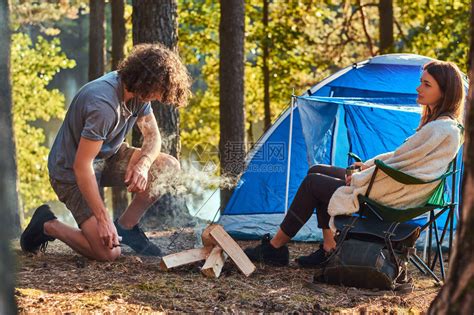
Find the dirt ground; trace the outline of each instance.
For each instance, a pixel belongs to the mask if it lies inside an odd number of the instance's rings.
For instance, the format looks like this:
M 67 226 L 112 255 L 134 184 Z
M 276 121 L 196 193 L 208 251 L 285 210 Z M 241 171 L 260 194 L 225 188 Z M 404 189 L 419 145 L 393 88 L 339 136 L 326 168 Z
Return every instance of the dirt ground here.
M 17 281 L 16 296 L 20 314 L 39 314 L 104 313 L 108 314 L 137 313 L 173 313 L 208 312 L 219 313 L 242 312 L 270 312 L 332 314 L 419 314 L 425 312 L 439 289 L 435 282 L 414 269 L 410 272 L 414 279 L 415 289 L 412 293 L 398 296 L 391 292 L 378 296 L 372 296 L 373 292 L 323 284 L 311 285 L 313 270 L 297 268 L 294 258 L 303 254 L 309 254 L 317 248 L 317 244 L 299 243 L 290 243 L 291 265 L 281 268 L 258 265 L 257 271 L 248 278 L 242 275 L 231 261 L 227 261 L 219 279 L 206 278 L 200 274 L 200 264 L 183 267 L 165 273 L 159 269 L 159 259 L 134 256 L 130 249 L 124 247 L 124 255 L 113 263 L 99 263 L 80 257 L 58 240 L 49 244 L 46 254 L 28 255 L 21 252 L 17 243 L 13 245 L 17 254 Z M 167 248 L 172 237 L 176 235 L 176 230 L 146 233 L 169 254 L 193 247 L 195 241 L 194 230 L 190 229 L 183 232 L 171 248 Z M 257 242 L 239 242 L 243 248 Z

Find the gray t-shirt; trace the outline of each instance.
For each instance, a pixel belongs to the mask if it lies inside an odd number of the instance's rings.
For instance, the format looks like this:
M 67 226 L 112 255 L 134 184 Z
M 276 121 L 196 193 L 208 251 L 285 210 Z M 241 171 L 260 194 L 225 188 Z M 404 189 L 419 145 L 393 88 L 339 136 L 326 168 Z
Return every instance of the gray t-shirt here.
M 73 169 L 73 165 L 80 138 L 83 137 L 91 140 L 104 141 L 100 151 L 95 160 L 94 165 L 98 164 L 116 153 L 123 142 L 127 133 L 131 130 L 138 117 L 148 115 L 151 111 L 151 103 L 140 103 L 136 97 L 126 103 L 126 109 L 122 104 L 122 94 L 120 80 L 118 73 L 114 71 L 84 85 L 77 93 L 73 99 L 50 152 L 48 160 L 48 167 L 50 177 L 59 181 L 72 183 L 76 181 Z

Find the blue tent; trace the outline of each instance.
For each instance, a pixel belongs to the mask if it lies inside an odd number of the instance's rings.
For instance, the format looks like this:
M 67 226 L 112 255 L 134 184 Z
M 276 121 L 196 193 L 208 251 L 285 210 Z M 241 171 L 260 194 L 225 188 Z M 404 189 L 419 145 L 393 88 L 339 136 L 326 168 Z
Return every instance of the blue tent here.
M 246 169 L 218 222 L 234 237 L 242 239 L 256 239 L 267 233 L 275 233 L 310 166 L 317 163 L 327 164 L 345 167 L 353 162 L 348 156 L 347 152 L 354 152 L 364 160 L 384 152 L 393 151 L 409 136 L 413 134 L 419 123 L 421 109 L 416 103 L 416 88 L 419 84 L 423 65 L 432 59 L 412 54 L 392 54 L 375 57 L 353 65 L 339 71 L 314 86 L 301 96 L 292 98 L 292 105 L 284 111 L 272 126 L 261 138 L 251 151 L 246 160 Z M 310 220 L 295 237 L 296 240 L 311 241 L 321 239 L 321 232 L 317 227 L 316 215 L 313 215 Z M 463 164 L 460 156 L 458 166 Z M 460 183 L 460 174 L 456 180 Z

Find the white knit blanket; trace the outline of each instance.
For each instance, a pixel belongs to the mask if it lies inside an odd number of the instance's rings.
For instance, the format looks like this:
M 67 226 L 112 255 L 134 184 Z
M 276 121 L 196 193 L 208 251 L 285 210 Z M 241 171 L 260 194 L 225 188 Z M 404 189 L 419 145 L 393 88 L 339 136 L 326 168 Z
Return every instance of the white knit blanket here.
M 335 215 L 349 214 L 357 212 L 359 208 L 358 195 L 366 193 L 370 179 L 375 168 L 374 163 L 375 159 L 382 160 L 387 165 L 423 180 L 433 180 L 444 174 L 457 153 L 461 144 L 461 133 L 456 121 L 446 118 L 441 118 L 425 125 L 394 151 L 379 155 L 365 162 L 370 168 L 358 173 L 353 174 L 350 186 L 344 186 L 337 189 L 329 201 L 328 212 L 331 216 L 330 225 L 331 229 L 336 230 L 333 221 Z M 428 184 L 418 185 L 406 185 L 399 183 L 391 178 L 382 171 L 378 171 L 370 193 L 369 197 L 387 206 L 402 209 L 424 205 L 434 191 L 439 181 Z

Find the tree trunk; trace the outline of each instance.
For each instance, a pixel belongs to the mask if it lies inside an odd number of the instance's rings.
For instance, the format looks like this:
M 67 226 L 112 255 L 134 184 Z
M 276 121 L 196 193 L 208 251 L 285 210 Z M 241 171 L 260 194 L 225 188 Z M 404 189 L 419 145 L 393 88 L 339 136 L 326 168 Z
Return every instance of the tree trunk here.
M 105 39 L 105 0 L 90 0 L 89 3 L 90 8 L 89 25 L 89 81 L 96 79 L 104 74 L 105 56 L 105 47 L 104 43 Z
M 177 0 L 147 1 L 132 0 L 133 10 L 132 16 L 133 32 L 133 44 L 136 45 L 142 43 L 160 43 L 177 53 L 178 48 L 177 45 L 178 41 Z M 159 199 L 147 212 L 144 217 L 143 226 L 150 228 L 166 228 L 172 226 L 180 226 L 190 224 L 192 220 L 188 210 L 183 196 L 175 196 L 167 194 Z M 152 102 L 153 111 L 157 121 L 162 139 L 162 143 L 161 152 L 169 154 L 179 159 L 181 147 L 180 143 L 179 128 L 180 118 L 178 109 L 172 104 L 163 104 L 159 102 Z M 141 135 L 138 128 L 134 128 L 132 136 L 132 145 L 138 147 L 142 145 Z
M 126 34 L 124 14 L 124 0 L 112 0 L 111 3 L 112 46 L 111 60 L 112 70 L 116 70 L 120 61 L 124 58 L 124 47 L 126 39 Z M 114 219 L 118 218 L 128 206 L 128 195 L 127 190 L 123 187 L 112 187 L 112 197 L 113 215 Z
M 16 314 L 16 307 L 14 297 L 14 281 L 15 275 L 13 263 L 13 259 L 10 249 L 9 242 L 18 225 L 15 214 L 18 210 L 17 171 L 15 148 L 13 132 L 11 83 L 10 78 L 10 50 L 11 36 L 9 16 L 9 4 L 8 0 L 0 0 L 0 21 L 4 21 L 0 25 L 0 62 L 0 170 L 0 199 L 2 203 L 3 222 L 3 226 L 0 231 L 0 314 Z
M 247 131 L 247 142 L 250 146 L 249 147 L 254 145 L 255 141 L 253 131 L 253 124 L 251 120 L 249 123 L 249 127 Z
M 264 89 L 264 130 L 267 131 L 271 124 L 271 119 L 270 96 L 270 72 L 268 64 L 269 54 L 270 39 L 268 36 L 268 17 L 269 15 L 268 10 L 269 4 L 269 0 L 263 0 L 263 20 L 264 32 L 262 41 L 263 51 L 263 56 L 262 60 L 263 66 L 262 66 Z
M 474 77 L 473 64 L 471 63 L 470 72 L 470 85 L 468 99 L 468 112 L 466 116 L 466 132 L 463 156 L 464 166 L 464 171 L 462 187 L 462 208 L 456 234 L 457 238 L 455 244 L 453 254 L 450 260 L 448 275 L 446 282 L 431 305 L 429 310 L 429 314 L 474 314 L 474 239 L 471 232 L 474 228 L 474 107 Z M 471 5 L 471 40 L 470 61 L 474 59 L 473 41 L 474 25 L 474 0 Z
M 243 171 L 245 155 L 245 121 L 244 98 L 244 41 L 245 19 L 245 4 L 243 0 L 236 0 L 234 1 L 221 1 L 219 34 L 220 44 L 220 59 L 219 76 L 220 90 L 219 94 L 220 98 L 220 136 L 219 149 L 221 169 L 221 175 L 233 178 L 237 177 Z M 221 189 L 221 209 L 224 209 L 232 193 L 232 189 Z
M 124 58 L 124 48 L 126 40 L 126 33 L 124 13 L 124 0 L 111 0 L 111 15 L 112 37 L 112 45 L 111 62 L 111 66 L 112 70 L 116 70 L 120 61 Z
M 380 54 L 384 54 L 389 53 L 393 51 L 394 38 L 393 31 L 394 20 L 393 9 L 393 4 L 392 0 L 379 0 L 379 7 L 378 5 L 379 13 L 379 26 L 380 48 Z
M 474 77 L 474 72 L 473 74 L 474 68 L 474 18 L 474 1 L 472 1 L 471 6 L 470 36 L 470 44 L 467 65 L 469 77 L 472 78 Z

